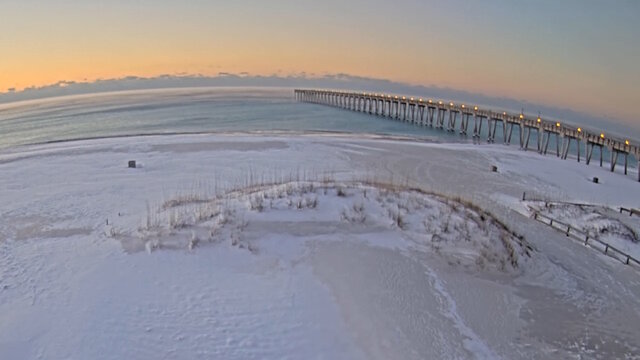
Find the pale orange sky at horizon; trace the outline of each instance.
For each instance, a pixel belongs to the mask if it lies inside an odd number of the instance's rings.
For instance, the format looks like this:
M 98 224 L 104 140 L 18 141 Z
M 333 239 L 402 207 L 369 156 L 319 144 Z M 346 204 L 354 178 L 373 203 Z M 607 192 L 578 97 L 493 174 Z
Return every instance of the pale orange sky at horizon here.
M 539 12 L 558 5 L 544 1 L 530 9 L 531 4 L 514 5 L 500 0 L 483 6 L 459 0 L 428 5 L 407 0 L 415 11 L 404 14 L 401 21 L 387 12 L 394 9 L 385 3 L 354 2 L 347 4 L 328 2 L 320 5 L 312 2 L 282 0 L 269 5 L 255 1 L 232 4 L 197 1 L 186 4 L 168 0 L 105 3 L 101 1 L 60 1 L 55 4 L 37 0 L 0 4 L 0 12 L 9 16 L 0 23 L 0 47 L 4 50 L 0 62 L 0 91 L 52 84 L 62 80 L 75 81 L 183 73 L 213 75 L 223 72 L 263 75 L 300 73 L 331 74 L 342 73 L 420 85 L 434 85 L 589 112 L 608 115 L 627 122 L 636 120 L 635 104 L 640 103 L 640 93 L 636 89 L 640 74 L 633 61 L 640 60 L 637 25 L 626 23 L 640 7 L 631 2 L 602 18 L 603 8 L 577 9 L 554 8 L 556 15 L 543 21 L 509 17 L 516 11 Z M 464 12 L 451 16 L 454 6 L 465 8 Z M 420 15 L 422 10 L 433 17 L 428 22 Z M 586 20 L 592 21 L 591 27 L 583 25 Z M 483 16 L 464 15 L 480 12 Z

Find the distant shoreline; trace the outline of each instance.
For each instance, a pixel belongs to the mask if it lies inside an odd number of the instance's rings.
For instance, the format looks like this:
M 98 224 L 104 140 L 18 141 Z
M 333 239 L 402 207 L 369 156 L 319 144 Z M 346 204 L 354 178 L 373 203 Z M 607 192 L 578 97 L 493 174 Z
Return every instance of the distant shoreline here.
M 436 138 L 404 135 L 397 135 L 381 133 L 361 133 L 341 131 L 323 130 L 260 130 L 238 131 L 234 130 L 232 131 L 183 131 L 140 133 L 116 135 L 88 136 L 75 138 L 41 141 L 32 143 L 13 145 L 6 147 L 0 147 L 0 154 L 7 154 L 16 152 L 29 147 L 79 142 L 86 141 L 113 139 L 125 139 L 139 137 L 168 136 L 201 135 L 245 136 L 325 136 L 340 137 L 358 139 L 369 139 L 403 141 L 436 144 L 449 143 Z M 460 144 L 471 143 L 462 141 Z
M 4 150 L 22 148 L 32 146 L 75 142 L 96 140 L 141 137 L 164 136 L 199 135 L 251 135 L 278 136 L 285 135 L 290 136 L 294 135 L 299 136 L 316 136 L 321 135 L 342 136 L 356 138 L 379 139 L 387 140 L 406 141 L 433 143 L 444 143 L 442 140 L 428 137 L 418 137 L 395 135 L 380 133 L 361 133 L 340 131 L 320 130 L 265 130 L 235 131 L 212 131 L 160 132 L 110 135 L 52 140 L 17 145 L 4 148 L 0 148 L 0 152 Z M 467 143 L 464 140 L 459 143 Z

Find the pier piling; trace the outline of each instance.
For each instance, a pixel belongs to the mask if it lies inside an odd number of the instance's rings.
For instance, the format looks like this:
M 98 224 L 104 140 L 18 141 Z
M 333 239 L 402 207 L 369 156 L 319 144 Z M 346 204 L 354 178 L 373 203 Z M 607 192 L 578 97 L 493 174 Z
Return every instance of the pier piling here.
M 579 163 L 582 158 L 582 142 L 584 142 L 584 154 L 585 164 L 589 165 L 593 156 L 594 148 L 598 147 L 600 168 L 604 166 L 604 158 L 605 146 L 610 156 L 609 170 L 614 173 L 619 157 L 623 156 L 624 175 L 629 173 L 630 155 L 637 166 L 637 181 L 640 182 L 640 168 L 637 164 L 640 159 L 640 148 L 637 142 L 606 135 L 602 132 L 588 131 L 583 128 L 543 119 L 539 116 L 533 119 L 526 117 L 524 113 L 516 114 L 496 111 L 447 102 L 395 96 L 381 93 L 360 93 L 345 91 L 305 89 L 296 89 L 293 96 L 297 101 L 331 106 L 394 119 L 422 126 L 453 132 L 458 131 L 460 135 L 465 136 L 469 134 L 470 119 L 473 115 L 473 129 L 471 134 L 476 144 L 485 136 L 488 143 L 494 143 L 497 135 L 498 123 L 501 123 L 503 142 L 506 146 L 511 144 L 514 128 L 518 127 L 519 144 L 521 149 L 528 151 L 533 131 L 536 138 L 536 150 L 543 155 L 547 154 L 552 136 L 555 143 L 557 157 L 565 161 L 573 151 Z M 486 118 L 488 129 L 483 133 L 483 123 Z M 458 115 L 460 115 L 460 123 L 458 127 Z M 575 149 L 571 147 L 575 140 Z

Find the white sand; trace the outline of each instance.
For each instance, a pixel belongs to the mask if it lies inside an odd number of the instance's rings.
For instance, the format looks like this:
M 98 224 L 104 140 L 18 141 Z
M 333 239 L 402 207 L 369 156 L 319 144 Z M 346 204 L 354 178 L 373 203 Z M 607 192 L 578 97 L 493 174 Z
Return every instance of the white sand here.
M 613 207 L 640 205 L 640 186 L 631 175 L 613 174 L 601 168 L 520 151 L 512 147 L 420 143 L 371 137 L 308 134 L 299 136 L 269 135 L 218 135 L 162 136 L 95 140 L 16 148 L 0 153 L 0 359 L 98 358 L 102 359 L 213 358 L 404 358 L 625 358 L 640 353 L 640 272 L 578 243 L 520 213 L 522 191 L 533 197 L 594 203 Z M 427 194 L 384 192 L 351 181 L 371 178 L 467 199 L 493 214 L 534 248 L 528 257 L 514 236 L 507 237 L 517 251 L 518 266 L 500 266 L 508 256 L 498 228 L 485 233 L 463 208 Z M 285 186 L 215 197 L 232 187 L 269 182 L 293 181 L 288 194 Z M 301 180 L 320 180 L 331 177 L 335 182 L 303 191 Z M 142 168 L 126 169 L 127 161 L 136 159 Z M 599 176 L 601 184 L 590 183 L 590 176 Z M 490 172 L 490 165 L 498 165 L 498 173 Z M 343 188 L 347 196 L 339 196 L 336 189 Z

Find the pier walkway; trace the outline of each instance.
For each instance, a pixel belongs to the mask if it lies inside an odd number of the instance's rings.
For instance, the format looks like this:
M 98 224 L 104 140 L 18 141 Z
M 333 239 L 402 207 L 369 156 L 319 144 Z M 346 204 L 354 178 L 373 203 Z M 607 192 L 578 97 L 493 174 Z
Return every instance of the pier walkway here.
M 493 144 L 498 136 L 504 144 L 511 144 L 515 127 L 518 143 L 523 150 L 535 150 L 542 154 L 548 154 L 550 143 L 554 144 L 556 156 L 566 159 L 573 150 L 579 163 L 584 155 L 585 164 L 589 165 L 596 149 L 599 156 L 599 165 L 603 166 L 604 151 L 607 151 L 610 157 L 609 168 L 613 173 L 620 162 L 623 167 L 625 176 L 629 171 L 629 157 L 633 157 L 637 164 L 637 179 L 640 183 L 640 148 L 637 141 L 610 136 L 604 133 L 538 117 L 532 118 L 524 114 L 515 114 L 503 111 L 498 111 L 449 102 L 379 93 L 355 92 L 309 89 L 295 89 L 294 94 L 297 101 L 321 104 L 390 118 L 452 132 L 457 132 L 464 136 L 470 135 L 476 140 L 485 139 Z M 530 144 L 533 135 L 535 144 Z

